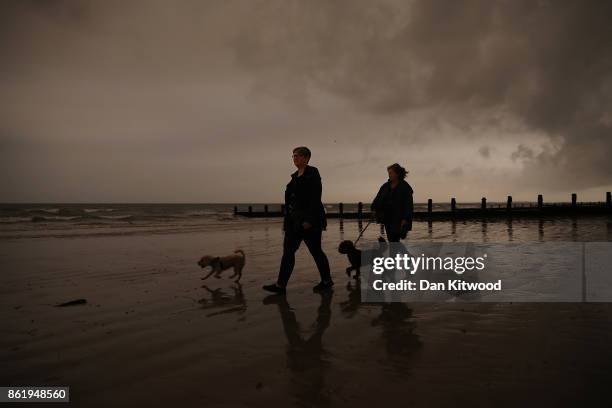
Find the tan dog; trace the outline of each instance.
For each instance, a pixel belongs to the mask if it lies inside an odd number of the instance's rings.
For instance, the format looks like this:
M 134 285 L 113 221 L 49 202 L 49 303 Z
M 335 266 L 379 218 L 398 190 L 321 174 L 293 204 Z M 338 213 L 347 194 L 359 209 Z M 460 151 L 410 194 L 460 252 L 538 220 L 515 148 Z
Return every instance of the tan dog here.
M 235 273 L 229 277 L 233 278 L 237 276 L 236 282 L 238 282 L 242 275 L 242 270 L 245 265 L 245 254 L 241 249 L 234 251 L 234 255 L 230 255 L 222 257 L 204 256 L 198 261 L 198 265 L 204 268 L 210 266 L 211 270 L 209 274 L 202 278 L 203 281 L 215 273 L 215 278 L 219 278 L 221 273 L 225 270 L 233 267 Z

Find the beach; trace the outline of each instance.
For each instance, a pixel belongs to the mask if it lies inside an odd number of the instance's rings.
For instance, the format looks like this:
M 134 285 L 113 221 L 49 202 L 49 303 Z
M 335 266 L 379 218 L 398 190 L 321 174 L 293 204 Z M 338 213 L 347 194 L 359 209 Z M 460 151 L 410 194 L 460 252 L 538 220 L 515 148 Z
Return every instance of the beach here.
M 0 2 L 0 161 L 4 176 L 0 181 L 0 408 L 43 402 L 50 406 L 88 408 L 178 408 L 612 407 L 612 1 L 411 0 L 407 1 L 149 1 L 15 0 Z
M 275 280 L 282 250 L 281 219 L 245 220 L 218 213 L 186 222 L 102 223 L 82 226 L 52 224 L 23 227 L 6 223 L 0 232 L 2 336 L 2 385 L 69 385 L 72 406 L 188 406 L 227 407 L 292 406 L 337 406 L 366 407 L 393 401 L 403 406 L 470 405 L 604 405 L 612 403 L 608 388 L 612 348 L 612 306 L 601 303 L 414 303 L 362 304 L 358 286 L 343 273 L 348 260 L 337 252 L 338 241 L 356 238 L 361 225 L 356 221 L 330 220 L 322 245 L 329 258 L 335 283 L 333 293 L 314 294 L 310 288 L 319 281 L 316 268 L 304 245 L 300 248 L 286 298 L 269 297 L 260 287 Z M 611 218 L 610 217 L 499 222 L 416 223 L 406 242 L 435 241 L 517 242 L 544 241 L 611 241 Z M 218 279 L 200 280 L 205 273 L 195 264 L 201 255 L 228 255 L 240 247 L 247 255 L 246 265 L 240 284 L 230 281 L 228 270 Z M 369 226 L 361 244 L 374 243 L 380 231 L 377 226 Z M 56 304 L 86 298 L 86 304 L 55 308 Z

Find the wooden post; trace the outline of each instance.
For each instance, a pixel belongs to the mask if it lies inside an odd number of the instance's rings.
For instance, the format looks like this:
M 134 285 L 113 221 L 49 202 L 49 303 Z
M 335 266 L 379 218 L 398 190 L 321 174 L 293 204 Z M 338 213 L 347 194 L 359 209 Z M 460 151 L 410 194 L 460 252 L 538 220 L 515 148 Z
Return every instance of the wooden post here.
M 358 218 L 361 219 L 362 217 L 363 208 L 363 204 L 364 203 L 360 202 L 358 204 Z
M 252 206 L 248 206 L 248 213 L 251 214 L 252 214 Z
M 576 208 L 577 204 L 577 195 L 576 193 L 572 193 L 571 197 L 572 203 L 573 204 L 571 204 L 573 208 Z
M 451 211 L 453 211 L 453 213 L 456 209 L 456 200 L 455 198 L 451 198 Z
M 482 210 L 486 210 L 486 197 L 482 197 L 481 202 L 481 208 Z
M 268 205 L 266 205 L 268 204 L 264 205 L 264 212 L 267 216 L 268 212 Z
M 338 204 L 339 218 L 341 218 L 342 220 L 343 216 L 343 203 L 340 203 Z
M 612 192 L 606 192 L 606 205 L 608 208 L 612 208 Z
M 512 208 L 512 196 L 508 196 L 507 199 L 507 209 L 509 212 Z
M 236 206 L 234 206 L 234 215 L 237 215 L 238 211 L 238 207 Z
M 538 208 L 541 209 L 543 208 L 543 196 L 544 195 L 540 194 L 538 196 Z
M 432 199 L 428 199 L 427 210 L 428 214 L 431 215 L 433 207 L 433 204 Z

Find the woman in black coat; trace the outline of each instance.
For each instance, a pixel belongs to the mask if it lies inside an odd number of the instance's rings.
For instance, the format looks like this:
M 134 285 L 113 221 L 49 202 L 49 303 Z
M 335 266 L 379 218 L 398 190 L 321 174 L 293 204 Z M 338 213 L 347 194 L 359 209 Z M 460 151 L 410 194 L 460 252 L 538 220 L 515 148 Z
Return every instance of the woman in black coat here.
M 378 193 L 373 202 L 371 207 L 376 216 L 376 222 L 384 224 L 387 237 L 390 242 L 398 242 L 402 239 L 406 238 L 407 232 L 412 229 L 413 204 L 413 189 L 405 180 L 407 172 L 403 167 L 396 163 L 387 168 L 389 177 L 389 180 L 381 186 Z
M 285 208 L 283 252 L 276 284 L 264 285 L 262 289 L 279 294 L 284 294 L 295 263 L 295 253 L 303 240 L 313 257 L 318 268 L 321 280 L 313 289 L 316 292 L 327 290 L 333 286 L 328 259 L 321 246 L 322 232 L 327 226 L 324 207 L 321 200 L 322 192 L 322 186 L 321 177 L 317 168 L 312 166 L 308 165 L 311 155 L 310 150 L 304 146 L 293 149 L 293 160 L 297 170 L 291 176 L 291 181 L 287 184 L 285 192 Z

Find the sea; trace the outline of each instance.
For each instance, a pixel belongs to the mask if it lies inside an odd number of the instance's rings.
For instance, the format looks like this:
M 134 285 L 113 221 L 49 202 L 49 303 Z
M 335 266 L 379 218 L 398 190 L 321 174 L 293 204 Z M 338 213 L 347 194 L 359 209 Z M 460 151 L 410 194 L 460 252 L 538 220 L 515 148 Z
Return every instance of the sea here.
M 265 204 L 203 203 L 177 204 L 144 204 L 134 203 L 112 204 L 108 203 L 16 204 L 0 204 L 0 239 L 40 238 L 45 237 L 74 237 L 108 235 L 151 234 L 200 232 L 210 230 L 239 230 L 260 225 L 280 225 L 281 218 L 248 218 L 234 215 L 234 206 L 240 211 L 246 211 L 250 205 L 254 211 L 263 211 Z M 432 224 L 417 222 L 412 234 L 415 240 L 453 240 L 478 241 L 492 239 L 496 241 L 528 240 L 597 241 L 612 241 L 612 215 L 582 217 L 561 217 L 541 219 L 523 219 L 491 221 L 485 222 L 478 220 L 436 222 Z M 361 230 L 366 222 L 330 220 L 330 228 L 342 229 L 355 222 L 357 230 Z M 433 211 L 449 211 L 450 205 L 446 203 L 434 203 Z M 356 212 L 358 203 L 344 203 L 344 212 Z M 457 208 L 479 208 L 479 203 L 460 203 Z M 327 213 L 338 212 L 338 204 L 325 204 Z M 427 203 L 416 203 L 414 211 L 427 211 Z M 281 206 L 277 204 L 268 204 L 269 211 L 279 211 Z M 507 203 L 489 202 L 488 207 L 504 207 Z M 537 203 L 515 202 L 515 206 L 535 206 Z M 522 240 L 520 231 L 530 231 Z

